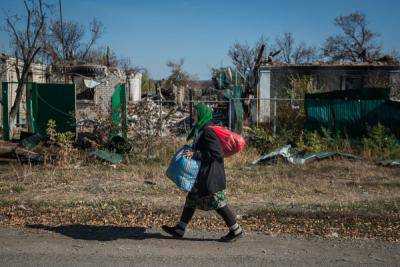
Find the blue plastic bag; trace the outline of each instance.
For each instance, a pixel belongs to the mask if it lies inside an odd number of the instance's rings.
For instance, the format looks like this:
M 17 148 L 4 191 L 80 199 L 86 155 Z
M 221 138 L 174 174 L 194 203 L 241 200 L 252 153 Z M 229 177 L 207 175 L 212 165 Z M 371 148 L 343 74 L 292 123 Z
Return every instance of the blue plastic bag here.
M 185 146 L 180 148 L 173 157 L 168 168 L 166 172 L 167 177 L 173 181 L 177 186 L 180 189 L 187 192 L 190 192 L 194 185 L 200 168 L 200 161 L 193 160 L 188 158 L 184 156 L 184 152 L 188 150 L 192 150 L 190 146 Z

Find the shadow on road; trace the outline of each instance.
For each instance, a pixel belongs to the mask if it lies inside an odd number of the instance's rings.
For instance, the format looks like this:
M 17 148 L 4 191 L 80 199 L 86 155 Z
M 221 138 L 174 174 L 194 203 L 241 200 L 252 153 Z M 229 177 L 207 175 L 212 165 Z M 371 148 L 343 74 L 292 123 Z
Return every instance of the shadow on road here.
M 70 237 L 74 239 L 89 240 L 106 241 L 110 241 L 120 239 L 133 239 L 137 240 L 152 239 L 176 239 L 169 236 L 165 236 L 160 233 L 148 233 L 146 227 L 123 227 L 107 225 L 108 226 L 85 225 L 79 224 L 67 225 L 55 226 L 51 226 L 39 224 L 30 224 L 25 226 L 32 229 L 37 229 L 49 231 L 61 234 Z M 180 240 L 193 241 L 220 241 L 217 239 L 186 238 L 181 238 Z

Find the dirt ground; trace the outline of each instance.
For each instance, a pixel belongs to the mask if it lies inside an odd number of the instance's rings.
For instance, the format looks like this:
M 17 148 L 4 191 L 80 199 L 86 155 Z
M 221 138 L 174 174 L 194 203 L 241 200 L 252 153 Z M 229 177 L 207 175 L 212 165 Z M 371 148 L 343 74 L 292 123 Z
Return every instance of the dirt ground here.
M 249 163 L 256 157 L 254 155 L 229 158 L 226 163 L 228 180 L 227 194 L 231 204 L 237 212 L 239 220 L 247 231 L 257 231 L 269 234 L 276 234 L 311 237 L 374 239 L 400 243 L 400 169 L 383 167 L 367 161 L 329 160 L 315 162 L 302 166 L 287 165 L 282 163 L 272 166 L 254 166 Z M 144 227 L 159 227 L 165 223 L 177 222 L 186 194 L 179 191 L 164 174 L 168 162 L 158 161 L 147 162 L 131 160 L 130 164 L 117 166 L 96 163 L 86 164 L 77 164 L 67 168 L 19 165 L 0 165 L 0 227 L 24 227 L 28 224 L 54 226 L 76 224 L 128 226 L 137 225 Z M 189 228 L 216 231 L 224 230 L 224 225 L 214 213 L 206 212 L 198 212 Z

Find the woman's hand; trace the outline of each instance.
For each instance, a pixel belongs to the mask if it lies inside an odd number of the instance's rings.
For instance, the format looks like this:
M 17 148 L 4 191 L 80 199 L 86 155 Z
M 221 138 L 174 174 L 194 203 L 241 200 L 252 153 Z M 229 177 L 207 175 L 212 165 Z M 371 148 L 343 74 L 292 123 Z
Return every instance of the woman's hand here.
M 192 158 L 194 153 L 192 152 L 194 151 L 187 150 L 184 152 L 184 156 L 190 159 Z

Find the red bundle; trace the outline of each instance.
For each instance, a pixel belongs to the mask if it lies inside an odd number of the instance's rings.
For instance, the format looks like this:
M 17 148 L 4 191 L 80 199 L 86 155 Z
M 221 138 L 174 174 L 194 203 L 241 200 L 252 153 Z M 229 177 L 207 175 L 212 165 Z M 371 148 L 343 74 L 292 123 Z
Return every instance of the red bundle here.
M 245 148 L 246 144 L 244 138 L 240 135 L 231 131 L 225 127 L 213 125 L 209 127 L 213 130 L 220 141 L 224 155 L 224 157 L 229 157 L 241 151 Z

